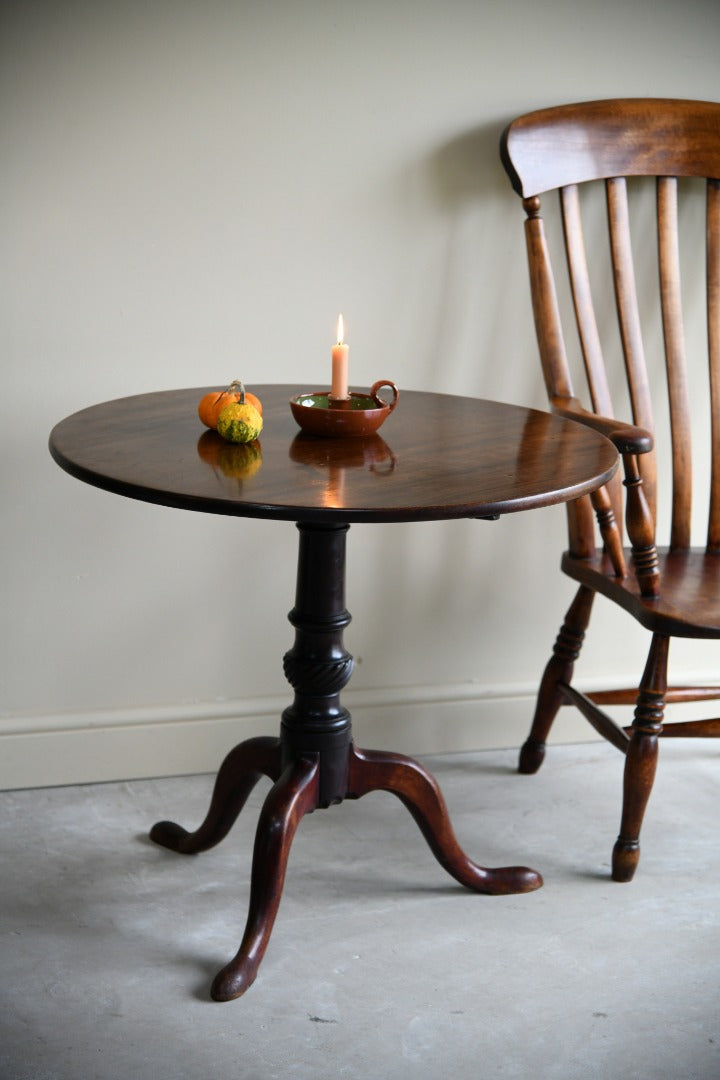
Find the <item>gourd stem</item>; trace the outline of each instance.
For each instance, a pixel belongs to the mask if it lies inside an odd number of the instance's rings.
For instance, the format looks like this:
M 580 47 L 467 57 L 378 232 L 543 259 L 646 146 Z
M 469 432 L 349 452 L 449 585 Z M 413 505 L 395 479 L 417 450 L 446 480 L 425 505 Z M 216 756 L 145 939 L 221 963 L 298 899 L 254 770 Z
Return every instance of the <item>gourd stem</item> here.
M 245 404 L 245 390 L 244 385 L 241 380 L 233 380 L 227 392 L 239 391 L 240 395 L 239 404 Z

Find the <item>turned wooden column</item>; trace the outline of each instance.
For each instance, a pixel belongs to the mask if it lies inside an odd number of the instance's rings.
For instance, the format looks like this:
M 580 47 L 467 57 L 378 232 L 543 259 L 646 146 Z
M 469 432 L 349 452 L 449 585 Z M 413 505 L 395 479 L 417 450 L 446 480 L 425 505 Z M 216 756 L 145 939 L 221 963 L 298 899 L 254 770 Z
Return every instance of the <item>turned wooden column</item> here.
M 282 713 L 281 736 L 284 765 L 307 754 L 320 753 L 319 806 L 324 807 L 341 801 L 346 796 L 351 728 L 351 714 L 340 704 L 340 692 L 350 679 L 354 660 L 343 644 L 343 631 L 352 619 L 345 606 L 345 556 L 348 525 L 315 525 L 298 523 L 300 534 L 295 605 L 287 617 L 296 630 L 294 646 L 284 655 L 283 665 L 286 677 L 294 689 L 294 702 Z

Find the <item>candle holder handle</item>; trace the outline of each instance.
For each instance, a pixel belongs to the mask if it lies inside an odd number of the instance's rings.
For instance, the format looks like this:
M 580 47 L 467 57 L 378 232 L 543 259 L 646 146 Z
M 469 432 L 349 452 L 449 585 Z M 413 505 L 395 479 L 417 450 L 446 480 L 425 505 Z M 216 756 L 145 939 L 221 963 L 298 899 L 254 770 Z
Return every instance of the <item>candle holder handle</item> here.
M 380 408 L 388 408 L 391 413 L 396 406 L 399 398 L 399 391 L 395 383 L 390 380 L 382 379 L 375 382 L 370 389 L 370 395 L 375 401 Z M 379 390 L 384 387 L 389 387 L 392 392 L 392 398 L 389 402 L 380 397 Z

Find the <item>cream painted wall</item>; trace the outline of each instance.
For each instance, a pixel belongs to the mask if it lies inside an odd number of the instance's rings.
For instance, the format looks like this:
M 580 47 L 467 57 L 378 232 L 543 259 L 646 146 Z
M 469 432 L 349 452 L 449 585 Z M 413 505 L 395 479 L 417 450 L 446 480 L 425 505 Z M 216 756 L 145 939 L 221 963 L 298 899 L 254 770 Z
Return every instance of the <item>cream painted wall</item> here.
M 46 450 L 48 430 L 61 416 L 98 400 L 160 388 L 224 383 L 232 379 L 324 384 L 336 313 L 345 313 L 354 383 L 389 375 L 402 387 L 435 388 L 543 406 L 526 282 L 520 208 L 497 161 L 498 134 L 513 115 L 544 104 L 621 94 L 717 98 L 720 7 L 714 0 L 492 1 L 224 2 L 5 2 L 0 19 L 2 366 L 0 483 L 3 511 L 2 610 L 0 632 L 0 787 L 214 769 L 219 754 L 251 730 L 273 731 L 288 694 L 279 659 L 293 639 L 286 620 L 294 589 L 295 533 L 289 525 L 191 515 L 123 500 L 81 485 L 56 468 Z M 556 508 L 491 524 L 464 522 L 411 526 L 355 526 L 350 535 L 348 604 L 355 618 L 345 637 L 358 665 L 347 695 L 360 740 L 414 752 L 520 742 L 526 727 L 534 688 L 572 589 L 556 572 L 565 516 Z M 582 672 L 586 680 L 636 678 L 642 640 L 626 619 L 601 610 Z M 678 651 L 680 669 L 712 672 L 712 653 Z M 233 606 L 240 590 L 256 615 L 249 624 Z M 559 737 L 574 737 L 583 729 L 567 719 Z

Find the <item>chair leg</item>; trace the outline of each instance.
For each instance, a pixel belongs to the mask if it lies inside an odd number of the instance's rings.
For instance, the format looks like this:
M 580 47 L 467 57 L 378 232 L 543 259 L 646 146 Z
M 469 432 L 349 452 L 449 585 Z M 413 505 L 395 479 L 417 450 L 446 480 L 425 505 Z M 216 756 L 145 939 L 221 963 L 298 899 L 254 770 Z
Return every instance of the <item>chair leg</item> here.
M 524 774 L 531 774 L 537 772 L 544 759 L 547 736 L 563 700 L 559 684 L 570 683 L 575 662 L 579 655 L 591 614 L 595 592 L 588 587 L 581 586 L 565 616 L 565 620 L 556 639 L 552 655 L 546 666 L 539 689 L 534 716 L 530 733 L 520 752 L 518 771 Z
M 624 771 L 623 806 L 620 832 L 614 847 L 612 861 L 612 879 L 619 882 L 630 882 L 638 865 L 640 855 L 639 836 L 645 811 L 653 785 L 658 758 L 658 736 L 662 730 L 667 686 L 667 669 L 669 637 L 654 634 L 638 696 Z

